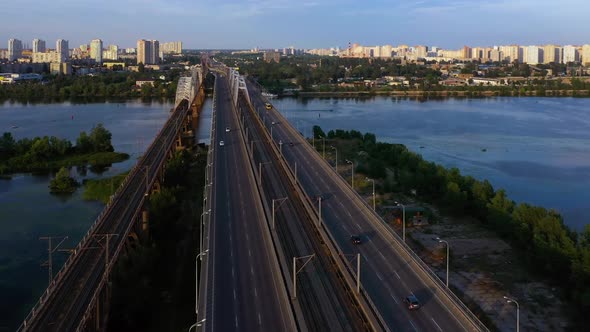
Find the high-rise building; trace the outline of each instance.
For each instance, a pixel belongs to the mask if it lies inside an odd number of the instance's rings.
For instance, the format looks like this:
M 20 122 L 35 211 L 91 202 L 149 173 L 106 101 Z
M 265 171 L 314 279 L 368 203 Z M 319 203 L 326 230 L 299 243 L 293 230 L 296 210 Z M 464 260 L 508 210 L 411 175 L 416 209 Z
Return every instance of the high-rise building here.
M 101 64 L 102 62 L 102 53 L 103 43 L 101 39 L 95 39 L 91 41 L 90 46 L 90 58 L 94 59 L 97 63 Z
M 540 47 L 531 45 L 526 48 L 526 57 L 527 55 L 525 62 L 530 65 L 535 65 L 541 63 L 543 63 L 543 51 Z
M 137 41 L 137 63 L 143 63 L 144 65 L 149 64 L 159 64 L 159 52 L 160 54 L 159 45 L 159 41 L 155 40 L 146 40 L 142 39 Z
M 9 39 L 8 44 L 8 59 L 9 61 L 13 61 L 21 57 L 22 55 L 22 51 L 23 47 L 22 46 L 22 41 L 17 39 Z
M 500 50 L 496 49 L 492 49 L 489 53 L 489 59 L 494 62 L 499 62 L 503 60 L 503 54 Z
M 117 60 L 118 58 L 118 46 L 116 45 L 109 45 L 103 52 L 103 59 L 108 60 Z
M 61 53 L 57 52 L 36 52 L 32 54 L 32 62 L 35 63 L 59 63 L 63 62 L 63 58 Z
M 62 59 L 67 60 L 69 57 L 69 40 L 59 39 L 56 41 L 56 52 L 60 53 Z
M 46 42 L 43 40 L 37 39 L 33 39 L 32 46 L 32 52 L 34 53 L 45 52 L 46 48 Z
M 464 46 L 462 52 L 462 58 L 465 59 L 471 59 L 472 57 L 472 49 L 469 47 L 468 46 Z
M 521 52 L 521 48 L 517 45 L 506 45 L 504 46 L 500 46 L 499 49 L 503 54 L 505 60 L 511 63 L 515 61 L 522 61 L 520 60 Z
M 586 66 L 590 65 L 590 45 L 588 44 L 582 46 L 582 60 L 581 58 L 582 63 L 586 65 Z
M 561 61 L 561 47 L 556 45 L 552 45 L 551 44 L 543 46 L 543 63 L 547 64 L 552 63 L 560 63 Z
M 419 46 L 414 47 L 414 53 L 416 58 L 424 58 L 427 56 L 427 52 L 428 50 L 426 46 L 419 45 Z
M 566 64 L 570 62 L 578 62 L 579 60 L 579 54 L 578 50 L 576 46 L 568 45 L 567 45 L 563 47 L 563 56 L 562 63 Z
M 172 42 L 162 43 L 160 46 L 160 51 L 165 54 L 170 54 L 168 53 L 177 54 L 181 54 L 182 52 L 182 44 L 181 40 L 176 42 Z

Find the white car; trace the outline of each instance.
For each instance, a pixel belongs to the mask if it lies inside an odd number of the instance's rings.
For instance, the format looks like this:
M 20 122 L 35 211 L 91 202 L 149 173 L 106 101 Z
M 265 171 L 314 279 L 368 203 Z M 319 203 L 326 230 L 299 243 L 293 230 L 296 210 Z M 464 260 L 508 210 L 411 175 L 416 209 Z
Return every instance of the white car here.
M 224 142 L 222 139 L 219 143 L 220 146 L 224 146 Z
M 225 130 L 226 132 L 230 132 L 230 128 L 228 127 L 226 127 Z

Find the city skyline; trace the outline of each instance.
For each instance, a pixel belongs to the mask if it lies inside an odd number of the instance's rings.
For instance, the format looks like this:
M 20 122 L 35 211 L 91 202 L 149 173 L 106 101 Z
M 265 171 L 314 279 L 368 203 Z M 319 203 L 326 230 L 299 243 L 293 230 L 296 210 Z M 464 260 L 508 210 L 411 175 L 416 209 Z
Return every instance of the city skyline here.
M 507 45 L 582 44 L 587 43 L 586 31 L 590 31 L 590 22 L 584 16 L 590 4 L 582 0 L 547 1 L 543 0 L 491 0 L 483 1 L 429 0 L 412 3 L 391 4 L 387 1 L 377 0 L 362 2 L 347 0 L 273 0 L 258 0 L 246 1 L 228 0 L 191 2 L 186 0 L 153 0 L 147 1 L 127 0 L 80 4 L 71 0 L 57 0 L 47 4 L 32 0 L 24 0 L 3 5 L 7 12 L 18 12 L 28 7 L 26 16 L 9 15 L 5 18 L 0 40 L 15 38 L 28 42 L 36 38 L 44 40 L 69 39 L 71 45 L 84 44 L 93 39 L 100 38 L 107 44 L 116 44 L 126 47 L 134 46 L 137 40 L 147 35 L 159 40 L 183 40 L 187 49 L 246 49 L 254 47 L 273 48 L 294 45 L 299 48 L 344 47 L 350 42 L 357 42 L 367 45 L 396 44 L 405 43 L 409 45 L 434 45 L 448 49 L 459 48 L 465 45 Z M 67 20 L 55 20 L 62 16 L 65 7 L 71 15 Z M 31 21 L 43 27 L 42 32 Z

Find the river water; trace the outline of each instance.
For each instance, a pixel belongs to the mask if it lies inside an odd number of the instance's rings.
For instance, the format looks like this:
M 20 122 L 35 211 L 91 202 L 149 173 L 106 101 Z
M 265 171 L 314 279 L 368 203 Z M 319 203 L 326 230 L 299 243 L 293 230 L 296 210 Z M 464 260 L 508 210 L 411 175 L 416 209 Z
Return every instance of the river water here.
M 45 236 L 69 236 L 60 248 L 73 248 L 103 208 L 101 203 L 83 201 L 81 189 L 68 198 L 50 195 L 48 188 L 50 175 L 41 176 L 26 174 L 17 174 L 10 180 L 0 180 L 0 331 L 14 331 L 47 286 L 48 277 L 47 268 L 39 265 L 47 260 L 47 241 L 38 239 Z M 80 182 L 84 179 L 111 176 L 129 170 L 145 150 L 168 117 L 173 102 L 145 102 L 133 100 L 121 102 L 44 104 L 28 105 L 5 103 L 0 105 L 0 134 L 9 130 L 16 139 L 27 137 L 51 135 L 69 139 L 74 142 L 81 131 L 89 132 L 95 124 L 102 123 L 111 133 L 114 150 L 131 154 L 128 160 L 114 165 L 101 174 L 72 170 Z M 205 105 L 197 133 L 199 141 L 208 142 L 211 114 L 211 106 L 208 100 Z M 65 252 L 54 252 L 54 274 L 66 258 Z
M 590 99 L 568 98 L 498 98 L 476 99 L 440 99 L 424 101 L 388 97 L 361 98 L 314 98 L 308 99 L 285 98 L 274 100 L 274 104 L 300 131 L 310 138 L 312 125 L 320 125 L 326 133 L 331 129 L 350 129 L 375 133 L 379 141 L 404 144 L 413 151 L 421 154 L 425 159 L 450 167 L 457 167 L 465 175 L 470 175 L 478 179 L 488 179 L 496 189 L 504 187 L 511 199 L 558 210 L 563 216 L 566 224 L 577 231 L 590 221 Z

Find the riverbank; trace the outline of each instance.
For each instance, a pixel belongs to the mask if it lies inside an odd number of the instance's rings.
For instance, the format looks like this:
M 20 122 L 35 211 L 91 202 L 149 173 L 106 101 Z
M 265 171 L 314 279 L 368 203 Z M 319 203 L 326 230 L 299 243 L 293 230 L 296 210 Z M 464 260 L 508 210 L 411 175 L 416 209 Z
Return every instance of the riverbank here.
M 556 211 L 524 203 L 517 204 L 508 197 L 502 189 L 494 189 L 488 181 L 479 181 L 471 177 L 461 175 L 458 169 L 448 169 L 424 160 L 417 154 L 410 151 L 403 145 L 377 142 L 374 135 L 351 131 L 336 130 L 325 133 L 317 126 L 313 131 L 316 137 L 327 137 L 326 143 L 337 148 L 339 160 L 348 159 L 355 163 L 355 182 L 359 191 L 367 197 L 368 184 L 364 177 L 375 179 L 378 195 L 379 211 L 387 222 L 392 222 L 392 227 L 402 228 L 395 224 L 405 222 L 409 232 L 425 229 L 423 233 L 431 238 L 436 235 L 454 237 L 454 244 L 459 244 L 461 240 L 470 239 L 476 247 L 486 242 L 461 230 L 451 233 L 443 228 L 427 229 L 428 225 L 444 225 L 442 216 L 456 220 L 468 219 L 477 227 L 491 233 L 496 240 L 508 245 L 513 256 L 530 280 L 543 283 L 547 291 L 553 287 L 561 289 L 558 293 L 551 291 L 539 297 L 539 304 L 529 297 L 525 298 L 537 307 L 557 295 L 573 307 L 567 314 L 576 323 L 580 322 L 589 305 L 581 294 L 590 294 L 590 288 L 587 282 L 590 278 L 590 261 L 582 257 L 590 257 L 590 241 L 584 240 L 590 237 L 590 227 L 586 226 L 585 230 L 579 234 L 565 226 L 561 217 Z M 415 211 L 406 213 L 406 221 L 401 221 L 401 210 L 396 201 L 408 206 L 428 204 L 434 207 L 438 216 L 424 222 Z M 500 281 L 513 280 L 523 282 L 519 274 L 510 279 L 510 270 L 503 274 L 496 268 Z M 504 289 L 506 294 L 524 294 L 520 288 L 510 287 L 516 281 L 510 281 Z M 554 328 L 561 323 L 553 321 L 546 324 L 537 322 L 530 326 L 542 326 Z M 340 167 L 341 175 L 350 177 L 349 166 Z M 335 155 L 331 150 L 325 154 L 330 162 L 334 162 Z M 501 255 L 504 250 L 492 249 L 492 254 Z M 500 304 L 504 303 L 501 296 L 492 300 Z M 467 261 L 456 266 L 474 266 Z M 484 254 L 476 259 L 488 259 Z M 467 293 L 467 288 L 461 286 L 461 291 Z M 473 273 L 471 269 L 465 269 L 465 273 Z M 424 243 L 420 243 L 419 248 L 427 247 Z M 432 256 L 432 250 L 423 253 Z M 472 301 L 479 302 L 479 298 L 475 296 Z M 323 145 L 316 144 L 319 152 Z M 347 169 L 346 173 L 341 172 L 343 168 Z M 484 271 L 493 271 L 490 267 Z M 536 315 L 537 320 L 543 315 Z
M 43 174 L 52 172 L 64 167 L 85 167 L 89 166 L 95 169 L 112 165 L 112 164 L 124 161 L 129 158 L 129 154 L 117 152 L 98 152 L 96 153 L 91 153 L 71 155 L 56 159 L 40 161 L 30 161 L 23 157 L 15 157 L 6 161 L 0 162 L 0 173 L 8 178 L 8 174 L 21 173 L 28 173 Z
M 298 92 L 296 96 L 303 97 L 329 97 L 338 98 L 384 96 L 419 98 L 438 98 L 461 97 L 495 97 L 499 96 L 506 97 L 590 97 L 590 90 L 530 90 L 526 91 L 514 90 L 480 90 L 446 90 L 438 91 L 429 90 L 385 91 L 381 90 L 361 91 L 312 91 Z

